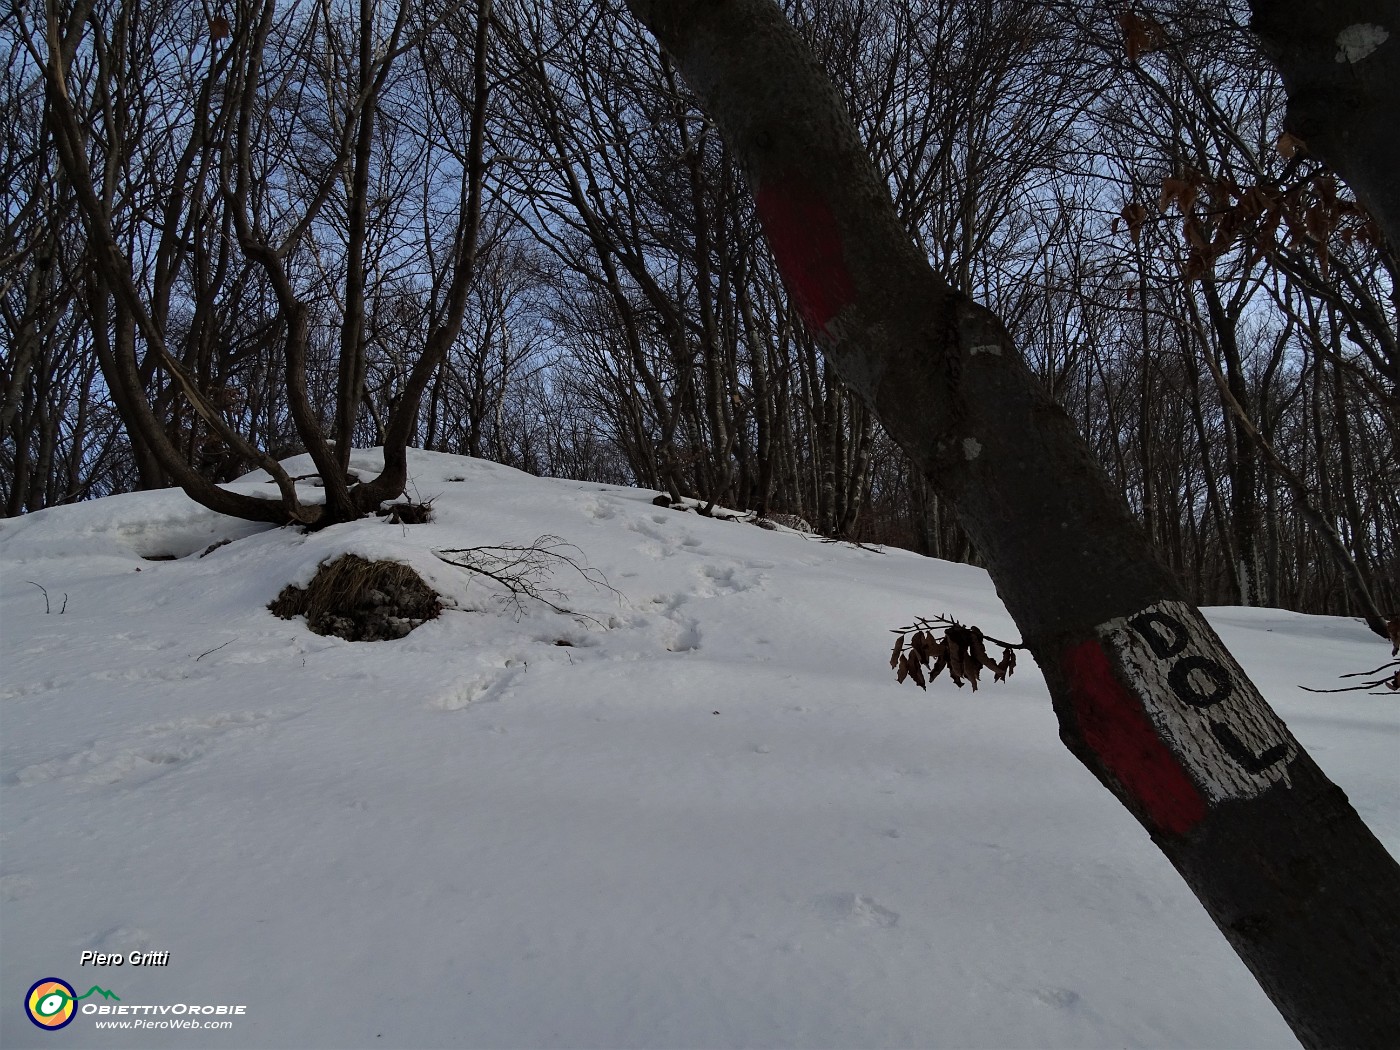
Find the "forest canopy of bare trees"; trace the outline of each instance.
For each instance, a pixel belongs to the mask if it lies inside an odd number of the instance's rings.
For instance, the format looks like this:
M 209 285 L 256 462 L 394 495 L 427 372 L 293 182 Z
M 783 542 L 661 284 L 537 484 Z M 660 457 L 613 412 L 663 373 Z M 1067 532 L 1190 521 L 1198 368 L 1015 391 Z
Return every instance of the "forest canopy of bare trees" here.
M 824 533 L 974 561 L 978 554 L 921 476 L 825 363 L 774 267 L 737 165 L 656 42 L 612 0 L 359 0 L 355 3 L 7 0 L 0 163 L 5 225 L 0 257 L 0 501 L 7 515 L 125 490 L 176 484 L 217 503 L 217 483 L 305 448 L 333 475 L 353 446 L 409 444 L 493 459 L 531 472 L 645 486 L 728 505 L 802 515 Z M 1395 252 L 1342 184 L 1282 127 L 1283 89 L 1248 31 L 1244 4 L 1075 4 L 1044 0 L 793 0 L 783 6 L 841 91 L 907 229 L 945 280 L 1002 316 L 1044 386 L 1066 407 L 1167 562 L 1201 603 L 1263 604 L 1372 617 L 1400 609 L 1400 385 Z M 332 521 L 362 513 L 403 486 L 390 469 L 381 482 L 340 478 Z M 317 522 L 286 485 L 269 520 Z

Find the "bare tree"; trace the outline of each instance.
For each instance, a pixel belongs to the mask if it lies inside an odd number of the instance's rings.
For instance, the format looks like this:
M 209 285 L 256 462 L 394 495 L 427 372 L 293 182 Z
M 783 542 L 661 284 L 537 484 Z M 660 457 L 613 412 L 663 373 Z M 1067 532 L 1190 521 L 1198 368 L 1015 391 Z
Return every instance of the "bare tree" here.
M 482 212 L 490 7 L 361 1 L 348 18 L 314 5 L 245 0 L 212 17 L 189 3 L 154 6 L 119 0 L 78 0 L 33 11 L 25 4 L 10 6 L 24 57 L 42 75 L 49 156 L 72 193 L 86 242 L 76 277 L 85 329 L 139 461 L 152 484 L 173 481 L 206 507 L 255 520 L 322 526 L 360 516 L 402 493 L 406 478 L 405 445 L 418 433 L 418 410 L 425 389 L 460 330 L 473 277 Z M 366 387 L 372 356 L 384 356 L 385 318 L 398 316 L 401 335 L 416 310 L 418 351 L 405 360 L 391 399 L 375 407 Z M 271 451 L 288 429 L 314 459 L 325 486 L 325 503 L 306 503 Z M 347 466 L 367 409 L 380 408 L 385 465 L 378 477 L 360 479 Z M 279 498 L 261 499 L 218 487 L 233 464 L 263 466 L 278 484 Z M 426 210 L 420 254 L 407 250 L 405 225 L 414 203 Z M 431 110 L 437 92 L 462 104 Z M 282 378 L 277 396 L 264 396 L 275 369 Z

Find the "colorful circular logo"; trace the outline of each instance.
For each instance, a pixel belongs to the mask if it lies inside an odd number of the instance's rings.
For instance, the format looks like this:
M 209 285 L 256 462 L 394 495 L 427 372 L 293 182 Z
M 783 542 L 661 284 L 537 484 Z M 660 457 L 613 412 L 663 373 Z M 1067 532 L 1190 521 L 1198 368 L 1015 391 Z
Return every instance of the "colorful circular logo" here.
M 32 985 L 25 998 L 26 1013 L 34 1024 L 46 1030 L 56 1030 L 64 1027 L 72 1021 L 76 1012 L 75 991 L 67 982 L 56 978 L 44 978 Z

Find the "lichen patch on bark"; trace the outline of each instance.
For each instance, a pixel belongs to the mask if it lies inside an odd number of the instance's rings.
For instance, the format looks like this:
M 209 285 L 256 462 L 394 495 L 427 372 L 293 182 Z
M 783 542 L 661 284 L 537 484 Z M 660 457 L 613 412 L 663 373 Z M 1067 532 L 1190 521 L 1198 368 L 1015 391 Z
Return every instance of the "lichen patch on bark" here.
M 1370 23 L 1359 23 L 1348 26 L 1335 37 L 1338 48 L 1335 60 L 1339 63 L 1356 63 L 1366 58 L 1388 39 L 1389 33 L 1384 27 Z

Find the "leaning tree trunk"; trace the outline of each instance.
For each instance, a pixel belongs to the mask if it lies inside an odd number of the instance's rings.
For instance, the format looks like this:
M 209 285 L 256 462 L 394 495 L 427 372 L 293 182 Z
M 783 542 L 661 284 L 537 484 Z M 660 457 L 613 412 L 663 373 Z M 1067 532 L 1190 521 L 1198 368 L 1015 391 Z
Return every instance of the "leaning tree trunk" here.
M 1037 385 L 997 316 L 946 286 L 910 240 L 832 85 L 772 0 L 629 0 L 629 7 L 651 28 L 701 99 L 745 168 L 767 238 L 798 308 L 836 369 L 955 509 L 1045 676 L 1067 746 L 1137 817 L 1193 890 L 1302 1041 L 1313 1046 L 1400 1046 L 1400 868 L 1291 735 L 1163 566 L 1065 414 Z

